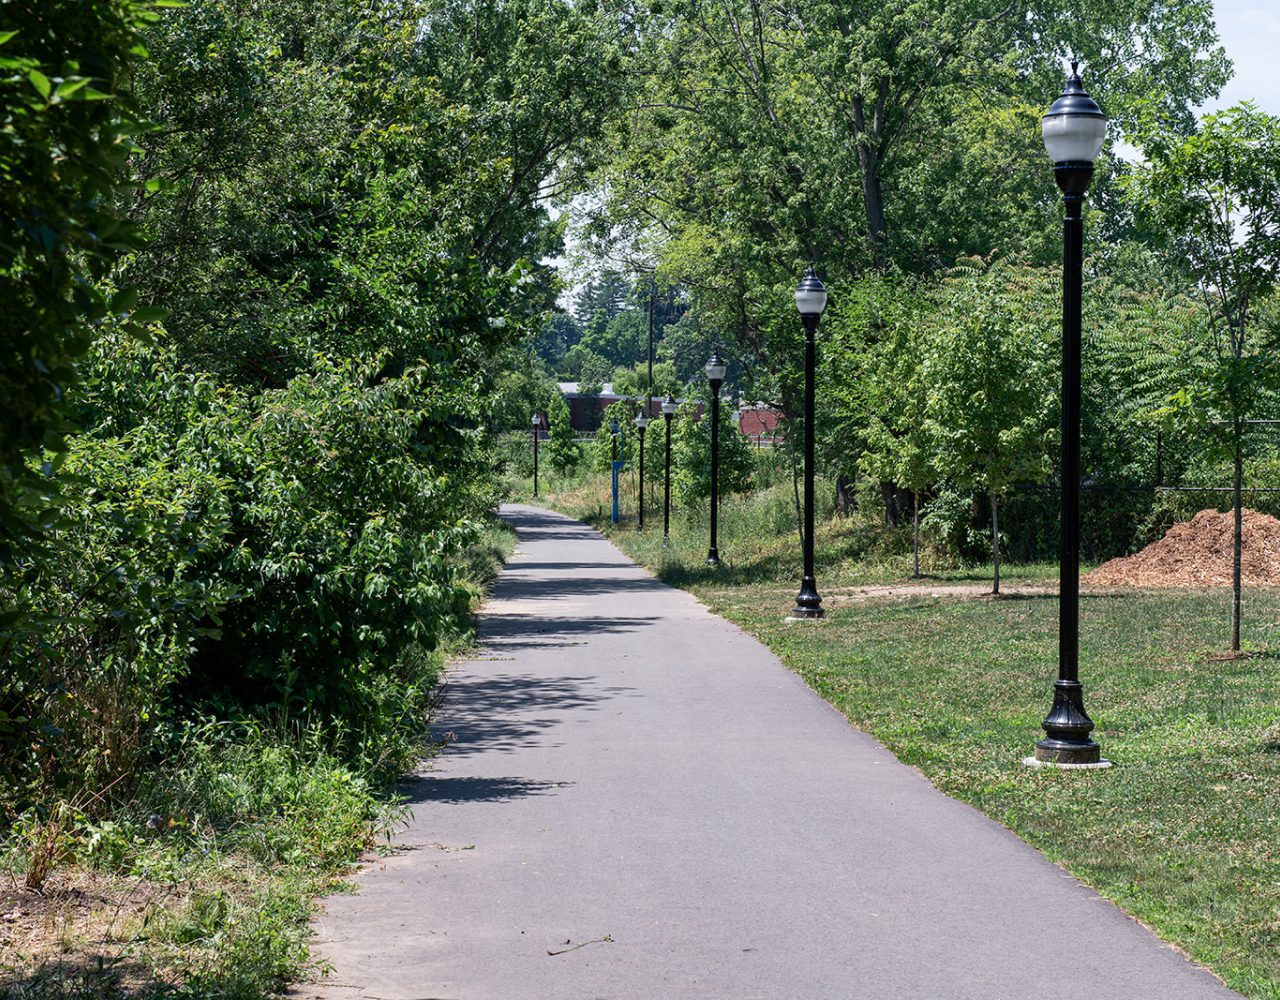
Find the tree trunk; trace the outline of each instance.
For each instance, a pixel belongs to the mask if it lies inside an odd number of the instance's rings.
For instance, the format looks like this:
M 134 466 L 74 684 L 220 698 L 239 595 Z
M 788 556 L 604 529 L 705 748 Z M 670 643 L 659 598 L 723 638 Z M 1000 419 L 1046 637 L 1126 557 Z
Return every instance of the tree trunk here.
M 913 577 L 918 579 L 921 575 L 920 571 L 919 550 L 919 491 L 918 489 L 914 491 L 913 520 Z
M 888 266 L 887 243 L 887 230 L 884 213 L 883 191 L 879 173 L 880 165 L 879 159 L 868 139 L 857 144 L 868 233 L 876 269 L 884 272 Z
M 1242 459 L 1241 420 L 1237 415 L 1233 423 L 1234 438 L 1233 445 L 1233 511 L 1234 515 L 1233 538 L 1233 573 L 1232 577 L 1233 593 L 1231 624 L 1232 635 L 1230 648 L 1234 652 L 1239 652 L 1241 647 L 1240 636 L 1242 575 Z
M 835 487 L 835 505 L 837 513 L 841 516 L 845 516 L 856 507 L 856 479 L 842 475 L 837 476 Z
M 992 594 L 998 596 L 1000 592 L 1000 571 L 997 502 L 996 494 L 989 494 L 991 509 L 992 537 L 994 573 Z
M 885 522 L 889 527 L 898 528 L 901 523 L 901 514 L 899 506 L 896 486 L 893 482 L 881 481 L 880 486 L 885 508 Z

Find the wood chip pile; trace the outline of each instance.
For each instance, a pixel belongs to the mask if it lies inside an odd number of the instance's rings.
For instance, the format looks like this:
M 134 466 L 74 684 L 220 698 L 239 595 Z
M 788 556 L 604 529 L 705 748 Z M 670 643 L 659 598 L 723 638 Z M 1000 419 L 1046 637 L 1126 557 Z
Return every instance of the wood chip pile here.
M 1084 583 L 1111 586 L 1138 587 L 1183 587 L 1230 586 L 1232 581 L 1233 513 L 1204 509 L 1188 521 L 1172 525 L 1165 537 L 1130 556 L 1112 559 L 1081 578 Z M 1280 586 L 1280 519 L 1245 508 L 1243 512 L 1242 581 L 1245 586 Z

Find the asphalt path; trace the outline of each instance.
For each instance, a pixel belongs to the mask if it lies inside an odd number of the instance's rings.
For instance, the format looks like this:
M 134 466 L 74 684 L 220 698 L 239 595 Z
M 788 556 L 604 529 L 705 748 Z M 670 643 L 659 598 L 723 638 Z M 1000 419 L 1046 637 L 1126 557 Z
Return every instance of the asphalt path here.
M 407 786 L 414 816 L 394 855 L 364 867 L 355 894 L 332 897 L 317 922 L 319 955 L 333 967 L 325 981 L 295 991 L 302 997 L 393 1000 L 670 1000 L 853 1000 L 1019 1000 L 1046 997 L 1129 1000 L 1205 1000 L 1238 996 L 999 825 L 938 791 L 820 699 L 762 645 L 684 593 L 657 582 L 588 526 L 539 508 L 512 505 L 503 511 L 519 531 L 519 544 L 482 614 L 477 657 L 450 670 L 437 731 L 454 735 L 447 749 Z

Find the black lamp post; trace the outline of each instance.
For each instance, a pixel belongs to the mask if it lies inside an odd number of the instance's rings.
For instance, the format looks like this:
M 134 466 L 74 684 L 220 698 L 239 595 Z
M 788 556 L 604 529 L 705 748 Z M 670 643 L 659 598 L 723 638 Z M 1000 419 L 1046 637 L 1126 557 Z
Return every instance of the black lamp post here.
M 664 540 L 669 538 L 670 502 L 671 431 L 672 420 L 678 406 L 677 402 L 673 395 L 669 394 L 661 404 L 661 408 L 665 424 L 664 510 Z
M 538 455 L 539 435 L 541 424 L 539 415 L 535 412 L 532 416 L 531 421 L 533 441 L 533 457 L 534 461 L 533 488 L 533 494 L 534 498 L 538 498 Z
M 1098 764 L 1101 750 L 1090 734 L 1094 726 L 1083 706 L 1082 687 L 1078 678 L 1079 540 L 1081 366 L 1082 204 L 1094 170 L 1093 164 L 1105 138 L 1107 119 L 1095 101 L 1084 90 L 1075 60 L 1065 90 L 1041 120 L 1045 146 L 1054 164 L 1055 179 L 1065 198 L 1064 225 L 1061 500 L 1059 671 L 1050 711 L 1042 724 L 1047 736 L 1036 744 L 1035 761 L 1063 764 Z
M 715 350 L 713 354 L 706 364 L 704 369 L 711 387 L 711 482 L 710 515 L 710 544 L 706 561 L 707 565 L 716 566 L 720 564 L 717 543 L 718 505 L 718 458 L 719 392 L 727 370 L 726 364 Z
M 649 420 L 647 412 L 642 411 L 637 414 L 634 422 L 639 436 L 639 492 L 638 515 L 638 530 L 643 530 L 644 526 L 645 495 L 644 490 L 644 444 L 645 434 Z M 646 408 L 648 404 L 648 396 L 645 400 Z
M 805 332 L 805 419 L 803 570 L 801 587 L 790 617 L 812 619 L 821 618 L 824 613 L 816 586 L 814 562 L 815 366 L 815 334 L 829 296 L 825 287 L 811 267 L 796 289 L 794 296 Z

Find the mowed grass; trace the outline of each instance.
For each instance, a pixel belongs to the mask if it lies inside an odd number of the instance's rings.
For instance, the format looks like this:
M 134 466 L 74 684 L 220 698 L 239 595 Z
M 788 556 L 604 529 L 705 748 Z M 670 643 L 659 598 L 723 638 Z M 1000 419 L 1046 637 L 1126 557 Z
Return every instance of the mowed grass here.
M 1080 669 L 1096 737 L 1114 768 L 1100 772 L 1035 769 L 1022 765 L 1040 734 L 1057 668 L 1057 595 L 1021 592 L 999 599 L 947 590 L 945 583 L 989 580 L 982 569 L 940 571 L 911 596 L 869 600 L 844 598 L 839 591 L 866 583 L 908 582 L 909 555 L 889 554 L 862 535 L 879 529 L 859 523 L 827 524 L 819 533 L 818 583 L 828 602 L 822 622 L 786 623 L 800 571 L 795 536 L 764 527 L 760 499 L 729 503 L 719 545 L 727 564 L 718 570 L 705 568 L 706 528 L 681 520 L 667 546 L 661 540 L 660 508 L 656 531 L 603 525 L 621 547 L 669 582 L 685 588 L 762 640 L 825 698 L 945 791 L 1003 823 L 1251 998 L 1280 998 L 1280 623 L 1280 591 L 1249 591 L 1245 596 L 1246 660 L 1213 660 L 1228 642 L 1229 591 L 1087 592 L 1082 600 Z M 1052 585 L 1055 567 L 1012 567 L 1004 577 L 1011 584 Z M 572 513 L 576 496 L 551 497 Z

